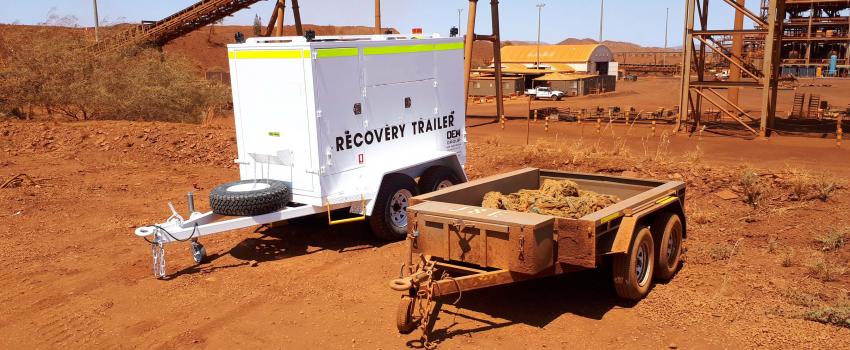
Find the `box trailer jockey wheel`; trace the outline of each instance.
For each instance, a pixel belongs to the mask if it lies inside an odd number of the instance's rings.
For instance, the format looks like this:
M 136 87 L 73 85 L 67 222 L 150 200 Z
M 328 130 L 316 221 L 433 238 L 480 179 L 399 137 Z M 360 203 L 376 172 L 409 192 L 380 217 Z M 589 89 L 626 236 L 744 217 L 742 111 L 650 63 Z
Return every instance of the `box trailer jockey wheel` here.
M 194 239 L 191 243 L 191 247 L 193 259 L 196 264 L 200 264 L 205 261 L 206 256 L 206 252 L 205 248 L 201 243 Z
M 419 179 L 418 186 L 420 193 L 427 193 L 442 189 L 457 184 L 462 183 L 461 179 L 455 172 L 448 168 L 443 166 L 435 166 L 426 170 Z
M 369 218 L 369 224 L 375 236 L 381 239 L 391 241 L 396 241 L 404 239 L 407 234 L 407 210 L 410 198 L 419 194 L 415 181 L 407 175 L 396 173 L 385 175 L 381 184 L 381 187 L 376 197 L 372 214 Z
M 412 297 L 408 295 L 403 295 L 397 307 L 396 314 L 396 323 L 399 333 L 404 334 L 408 334 L 414 331 L 419 325 L 420 320 L 414 313 L 416 306 L 416 300 Z
M 622 298 L 630 300 L 639 300 L 646 296 L 651 286 L 655 261 L 654 244 L 652 235 L 649 229 L 645 227 L 638 227 L 630 248 L 625 254 L 618 254 L 614 256 L 613 263 L 613 271 L 614 283 L 617 294 Z

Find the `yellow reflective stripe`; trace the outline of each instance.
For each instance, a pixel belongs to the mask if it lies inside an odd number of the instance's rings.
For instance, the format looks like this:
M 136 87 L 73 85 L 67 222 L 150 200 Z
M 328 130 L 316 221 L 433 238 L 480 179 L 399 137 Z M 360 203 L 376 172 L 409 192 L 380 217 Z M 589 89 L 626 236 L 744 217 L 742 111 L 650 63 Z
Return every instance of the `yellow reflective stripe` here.
M 354 56 L 358 55 L 358 48 L 331 48 L 329 49 L 317 49 L 317 58 L 347 57 Z
M 622 215 L 620 212 L 616 212 L 603 218 L 601 221 L 601 223 L 605 223 L 613 220 L 621 216 Z
M 252 51 L 231 51 L 228 55 L 230 59 L 292 59 L 309 57 L 309 51 L 301 50 L 256 50 Z
M 378 55 L 397 54 L 427 52 L 463 49 L 463 42 L 458 42 L 456 43 L 426 44 L 395 46 L 390 46 L 368 47 L 364 48 L 364 55 L 370 56 L 371 55 Z
M 656 204 L 665 204 L 669 203 L 678 199 L 678 197 L 674 196 L 668 196 L 663 198 L 662 198 L 657 201 Z
M 453 43 L 445 43 L 435 44 L 435 51 L 456 50 L 465 48 L 464 47 L 464 43 L 462 42 L 455 42 Z

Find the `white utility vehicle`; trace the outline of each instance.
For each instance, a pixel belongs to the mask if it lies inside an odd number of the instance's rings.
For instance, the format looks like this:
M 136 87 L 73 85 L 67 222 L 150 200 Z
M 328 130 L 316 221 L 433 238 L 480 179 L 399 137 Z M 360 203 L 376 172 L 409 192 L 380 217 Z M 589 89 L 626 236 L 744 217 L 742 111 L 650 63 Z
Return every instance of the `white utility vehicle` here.
M 553 90 L 549 87 L 541 86 L 536 88 L 526 90 L 526 95 L 530 95 L 534 97 L 534 99 L 543 99 L 543 98 L 555 100 L 559 100 L 564 97 L 564 92 L 556 90 Z
M 164 223 L 135 229 L 135 234 L 146 238 L 152 245 L 155 276 L 165 277 L 164 244 L 179 241 L 191 241 L 194 260 L 200 264 L 206 252 L 197 239 L 202 236 L 326 212 L 330 224 L 367 219 L 377 238 L 398 241 L 406 236 L 408 200 L 413 196 L 467 180 L 463 170 L 466 154 L 462 39 L 417 34 L 356 36 L 250 38 L 246 43 L 228 45 L 236 129 L 236 137 L 241 181 L 221 185 L 210 193 L 211 212 L 196 212 L 190 192 L 188 217 L 183 217 L 169 204 L 172 214 Z M 346 207 L 358 217 L 333 221 L 329 212 Z

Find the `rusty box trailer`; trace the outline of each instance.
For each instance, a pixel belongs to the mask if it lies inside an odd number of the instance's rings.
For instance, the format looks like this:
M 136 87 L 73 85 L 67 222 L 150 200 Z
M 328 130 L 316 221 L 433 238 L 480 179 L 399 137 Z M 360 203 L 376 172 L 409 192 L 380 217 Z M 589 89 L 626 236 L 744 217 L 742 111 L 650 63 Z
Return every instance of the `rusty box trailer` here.
M 525 168 L 504 174 L 484 178 L 414 197 L 408 210 L 408 233 L 409 253 L 400 277 L 390 282 L 392 288 L 403 293 L 397 312 L 397 325 L 400 332 L 408 333 L 421 326 L 425 342 L 442 303 L 458 297 L 462 292 L 585 269 L 596 268 L 607 256 L 612 260 L 613 280 L 618 296 L 635 301 L 645 296 L 654 280 L 666 280 L 672 277 L 679 265 L 686 233 L 684 210 L 685 184 L 678 181 L 662 181 Z M 523 189 L 539 189 L 545 179 L 572 180 L 582 189 L 618 197 L 621 201 L 577 219 L 480 207 L 486 192 L 512 193 Z

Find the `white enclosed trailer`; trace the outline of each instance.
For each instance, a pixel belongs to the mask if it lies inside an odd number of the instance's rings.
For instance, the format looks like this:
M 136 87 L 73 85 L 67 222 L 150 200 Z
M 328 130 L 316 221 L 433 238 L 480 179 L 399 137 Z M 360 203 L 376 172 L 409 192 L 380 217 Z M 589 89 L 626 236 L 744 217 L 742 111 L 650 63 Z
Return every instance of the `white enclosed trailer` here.
M 251 38 L 245 43 L 228 45 L 236 129 L 240 182 L 223 185 L 215 190 L 227 194 L 248 193 L 270 187 L 264 183 L 269 179 L 285 182 L 291 201 L 279 210 L 251 216 L 227 217 L 214 212 L 195 213 L 191 199 L 189 219 L 182 218 L 169 203 L 173 215 L 163 223 L 136 229 L 135 234 L 152 242 L 155 275 L 165 276 L 164 243 L 192 240 L 195 261 L 200 262 L 205 253 L 197 238 L 206 235 L 344 208 L 369 220 L 375 234 L 384 239 L 401 239 L 405 236 L 407 198 L 425 192 L 467 180 L 463 170 L 466 155 L 465 104 L 463 81 L 463 43 L 461 38 L 441 38 L 437 35 L 321 36 L 309 41 L 303 37 Z

